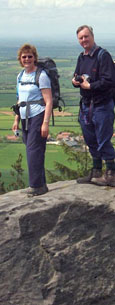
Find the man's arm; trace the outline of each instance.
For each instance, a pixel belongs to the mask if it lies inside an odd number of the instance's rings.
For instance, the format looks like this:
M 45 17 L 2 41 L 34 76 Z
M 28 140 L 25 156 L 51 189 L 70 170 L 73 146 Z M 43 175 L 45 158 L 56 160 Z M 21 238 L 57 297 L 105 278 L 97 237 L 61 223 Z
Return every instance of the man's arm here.
M 90 85 L 90 89 L 92 90 L 96 90 L 98 89 L 102 91 L 109 89 L 111 89 L 115 83 L 115 67 L 111 56 L 108 52 L 104 52 L 100 59 L 98 59 L 99 61 L 99 79 L 96 81 L 91 83 Z

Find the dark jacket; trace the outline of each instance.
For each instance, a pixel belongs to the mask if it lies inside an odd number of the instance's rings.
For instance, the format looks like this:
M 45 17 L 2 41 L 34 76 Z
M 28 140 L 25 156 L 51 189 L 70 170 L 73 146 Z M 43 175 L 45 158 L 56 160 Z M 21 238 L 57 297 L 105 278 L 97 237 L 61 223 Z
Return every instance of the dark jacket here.
M 113 61 L 111 55 L 107 51 L 103 53 L 103 54 L 100 60 L 98 57 L 98 53 L 100 49 L 100 48 L 96 49 L 92 56 L 90 55 L 85 55 L 82 53 L 79 55 L 76 67 L 74 74 L 74 76 L 76 72 L 78 75 L 87 74 L 89 75 L 90 79 L 91 89 L 89 90 L 84 89 L 80 88 L 80 93 L 83 98 L 83 101 L 88 104 L 93 98 L 93 102 L 96 103 L 105 102 L 103 103 L 109 102 L 109 101 L 112 96 L 112 90 L 113 84 L 115 87 L 115 69 Z

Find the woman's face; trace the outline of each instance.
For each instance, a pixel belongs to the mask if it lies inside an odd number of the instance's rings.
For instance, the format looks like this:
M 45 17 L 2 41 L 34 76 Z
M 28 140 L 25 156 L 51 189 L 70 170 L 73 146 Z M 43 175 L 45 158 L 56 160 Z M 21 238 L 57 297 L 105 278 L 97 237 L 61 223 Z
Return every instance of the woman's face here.
M 35 64 L 35 58 L 33 54 L 34 53 L 28 52 L 24 53 L 24 51 L 21 55 L 21 58 L 20 58 L 22 66 L 25 67 L 25 68 L 30 70 L 34 68 Z

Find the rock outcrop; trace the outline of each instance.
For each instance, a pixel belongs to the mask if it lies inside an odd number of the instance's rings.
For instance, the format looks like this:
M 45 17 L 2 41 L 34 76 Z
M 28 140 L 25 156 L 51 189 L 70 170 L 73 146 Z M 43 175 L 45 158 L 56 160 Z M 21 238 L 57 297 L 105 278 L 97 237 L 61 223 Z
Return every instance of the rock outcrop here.
M 10 192 L 0 196 L 0 228 L 1 232 L 0 236 L 0 304 L 3 305 L 98 305 L 115 305 L 115 188 L 104 187 L 100 187 L 93 185 L 78 185 L 75 180 L 59 182 L 49 185 L 49 192 L 44 195 L 32 198 L 28 198 L 22 190 Z

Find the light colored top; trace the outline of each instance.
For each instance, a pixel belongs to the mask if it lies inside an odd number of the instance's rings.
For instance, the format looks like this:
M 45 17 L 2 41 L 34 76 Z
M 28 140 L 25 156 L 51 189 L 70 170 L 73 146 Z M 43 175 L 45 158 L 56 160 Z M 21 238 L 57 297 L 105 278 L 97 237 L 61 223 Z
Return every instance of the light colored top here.
M 39 78 L 39 88 L 37 85 L 33 84 L 24 84 L 18 83 L 18 78 L 19 80 L 20 73 L 18 74 L 17 81 L 17 93 L 18 101 L 20 102 L 25 101 L 23 102 L 32 101 L 37 101 L 41 99 L 42 99 L 42 94 L 41 89 L 50 88 L 51 88 L 51 84 L 50 80 L 45 71 L 42 71 Z M 42 106 L 38 104 L 33 104 L 35 105 L 30 105 L 30 112 L 28 117 L 33 117 L 37 115 L 45 110 L 45 106 Z M 35 82 L 35 73 L 37 72 L 27 73 L 24 71 L 20 81 L 25 82 Z M 26 106 L 24 107 L 20 107 L 20 113 L 21 119 L 25 119 L 26 117 Z

